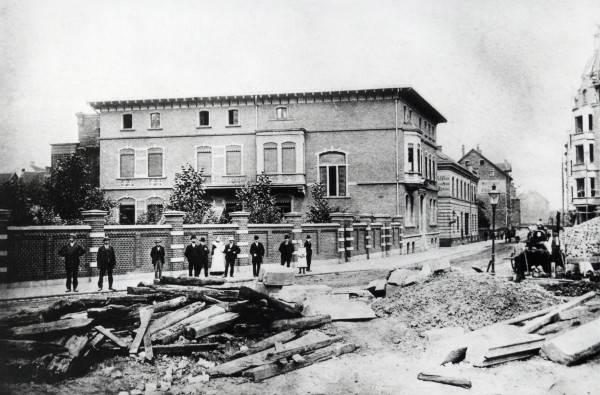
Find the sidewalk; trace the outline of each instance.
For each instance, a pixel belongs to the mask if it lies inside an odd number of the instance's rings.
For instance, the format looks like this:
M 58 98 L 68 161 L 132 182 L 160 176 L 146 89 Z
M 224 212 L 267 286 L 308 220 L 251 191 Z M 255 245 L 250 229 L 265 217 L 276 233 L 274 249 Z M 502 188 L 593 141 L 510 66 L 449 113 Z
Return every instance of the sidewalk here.
M 391 270 L 401 267 L 408 267 L 431 260 L 441 258 L 455 259 L 479 253 L 491 245 L 491 241 L 436 249 L 423 252 L 405 255 L 394 255 L 382 258 L 365 259 L 344 263 L 326 264 L 312 263 L 311 272 L 301 276 L 313 276 L 334 273 L 375 270 Z M 79 293 L 65 293 L 65 279 L 38 281 L 22 283 L 0 285 L 0 301 L 27 298 L 35 298 L 78 294 L 107 293 L 107 283 L 105 278 L 105 287 L 103 292 L 97 292 L 97 277 L 80 277 L 79 282 Z M 113 288 L 119 291 L 126 291 L 127 287 L 137 286 L 140 281 L 152 282 L 155 274 L 151 272 L 142 273 L 132 273 L 114 276 Z M 251 266 L 236 266 L 233 281 L 237 282 L 253 280 Z M 187 273 L 187 271 L 164 271 L 163 275 L 176 276 Z

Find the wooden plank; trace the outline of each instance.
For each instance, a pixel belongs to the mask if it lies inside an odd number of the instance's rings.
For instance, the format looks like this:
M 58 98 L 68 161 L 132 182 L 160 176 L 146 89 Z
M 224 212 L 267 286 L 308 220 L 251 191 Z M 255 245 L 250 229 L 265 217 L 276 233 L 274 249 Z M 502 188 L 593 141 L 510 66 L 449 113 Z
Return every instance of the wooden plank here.
M 545 341 L 545 337 L 540 339 L 534 340 L 507 345 L 490 348 L 484 357 L 487 359 L 490 359 L 508 356 L 525 352 L 537 352 L 542 346 Z
M 145 334 L 148 329 L 151 318 L 153 313 L 152 309 L 144 308 L 139 310 L 140 318 L 140 325 L 138 329 L 135 337 L 129 348 L 130 354 L 137 354 L 140 346 L 143 340 Z
M 472 385 L 471 381 L 466 379 L 443 376 L 431 374 L 420 372 L 417 377 L 419 380 L 426 381 L 434 382 L 470 389 Z
M 292 356 L 292 360 L 297 363 L 300 363 L 305 362 L 305 359 L 301 356 L 299 354 L 295 354 Z
M 160 280 L 160 284 L 165 285 L 178 285 L 195 286 L 216 285 L 220 285 L 225 284 L 226 280 L 220 277 L 210 277 L 206 278 L 200 277 L 190 277 L 186 276 L 180 277 L 163 276 Z
M 97 350 L 100 345 L 105 341 L 107 337 L 104 334 L 100 333 L 96 333 L 94 337 L 89 342 L 88 346 L 84 352 L 83 356 L 86 357 L 94 350 Z
M 154 312 L 159 312 L 172 310 L 177 309 L 185 305 L 188 301 L 187 296 L 182 296 L 171 299 L 157 303 L 151 306 Z
M 184 336 L 189 339 L 197 339 L 206 335 L 220 331 L 234 324 L 239 319 L 240 315 L 237 313 L 228 312 L 226 313 L 217 315 L 213 317 L 188 326 L 184 331 Z
M 147 330 L 143 337 L 145 359 L 151 362 L 153 360 L 154 356 L 153 349 L 151 341 L 150 335 Z
M 152 335 L 163 329 L 167 328 L 197 313 L 201 311 L 205 306 L 205 302 L 196 302 L 189 305 L 179 309 L 164 316 L 152 322 L 149 328 L 150 334 Z
M 183 334 L 185 329 L 188 325 L 208 319 L 217 315 L 226 313 L 225 309 L 217 305 L 213 305 L 204 310 L 202 310 L 178 322 L 173 325 L 151 334 L 152 341 L 161 344 L 168 344 L 178 339 Z
M 516 324 L 536 318 L 546 314 L 551 311 L 557 308 L 559 306 L 551 306 L 544 309 L 538 310 L 528 313 L 523 314 L 516 317 L 498 322 L 504 324 Z
M 126 343 L 121 339 L 115 335 L 108 329 L 107 329 L 102 326 L 99 325 L 94 327 L 94 329 L 101 333 L 113 342 L 118 346 L 122 348 L 127 348 L 130 346 Z
M 188 355 L 193 352 L 206 351 L 211 351 L 219 347 L 220 343 L 199 343 L 197 344 L 168 345 L 154 345 L 153 350 L 155 354 L 166 354 L 170 355 L 179 354 L 184 354 Z
M 71 320 L 66 320 L 54 321 L 46 323 L 42 323 L 19 327 L 11 328 L 8 331 L 11 336 L 15 338 L 34 338 L 44 336 L 51 336 L 65 334 L 75 331 L 82 330 L 88 327 L 93 321 L 92 319 L 73 319 Z
M 526 333 L 532 333 L 539 329 L 543 326 L 552 322 L 555 321 L 559 313 L 561 312 L 579 305 L 595 297 L 597 295 L 592 291 L 585 294 L 570 301 L 559 306 L 555 309 L 536 319 L 526 325 L 521 330 Z
M 275 335 L 262 340 L 250 346 L 247 350 L 238 352 L 232 356 L 232 359 L 253 354 L 267 349 L 273 347 L 277 343 L 285 343 L 290 341 L 297 337 L 296 331 L 288 330 L 287 331 L 281 332 Z
M 283 314 L 291 318 L 302 317 L 302 312 L 298 309 L 294 305 L 272 297 L 256 291 L 255 290 L 245 286 L 241 286 L 239 293 L 239 298 L 248 300 L 252 302 L 256 303 L 262 300 L 266 301 L 269 307 L 271 307 L 277 310 Z
M 535 353 L 523 353 L 521 354 L 517 354 L 505 357 L 500 357 L 473 363 L 473 367 L 483 368 L 514 361 L 527 359 L 538 354 Z
M 280 350 L 274 350 L 267 353 L 267 360 L 271 361 L 289 357 L 295 354 L 302 354 L 328 346 L 336 342 L 343 340 L 343 336 L 335 336 L 326 339 L 307 344 L 300 345 L 296 346 L 289 346 L 289 343 Z
M 82 355 L 83 352 L 86 347 L 91 339 L 86 335 L 74 335 L 69 338 L 65 344 L 65 346 L 68 350 L 72 358 L 76 358 Z
M 243 373 L 243 375 L 250 378 L 254 381 L 259 381 L 278 375 L 304 367 L 309 366 L 315 363 L 323 361 L 333 357 L 352 352 L 356 350 L 356 346 L 353 344 L 335 344 L 318 350 L 310 354 L 300 357 L 298 354 L 297 362 L 295 359 L 284 365 L 274 362 L 253 368 Z
M 2 357 L 35 357 L 50 354 L 55 354 L 67 352 L 67 348 L 60 344 L 46 342 L 26 340 L 14 340 L 0 339 L 0 350 L 2 350 Z

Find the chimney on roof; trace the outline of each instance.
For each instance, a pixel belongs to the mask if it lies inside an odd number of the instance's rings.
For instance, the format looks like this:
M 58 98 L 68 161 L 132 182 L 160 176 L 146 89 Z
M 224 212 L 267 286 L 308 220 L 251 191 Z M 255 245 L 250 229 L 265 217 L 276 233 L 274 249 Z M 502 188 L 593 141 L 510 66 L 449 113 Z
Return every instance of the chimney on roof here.
M 476 149 L 479 153 L 481 153 L 480 146 L 481 145 L 477 144 Z
M 462 148 L 462 155 L 464 158 L 465 154 L 465 146 L 463 143 Z
M 26 171 L 26 169 L 24 168 L 22 168 L 22 173 L 25 173 Z

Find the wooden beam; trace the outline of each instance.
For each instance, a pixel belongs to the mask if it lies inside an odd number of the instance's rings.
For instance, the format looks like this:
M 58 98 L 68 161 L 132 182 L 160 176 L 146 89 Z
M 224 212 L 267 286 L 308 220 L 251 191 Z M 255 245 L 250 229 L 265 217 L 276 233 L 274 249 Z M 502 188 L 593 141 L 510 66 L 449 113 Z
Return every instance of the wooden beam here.
M 168 314 L 152 322 L 148 330 L 149 330 L 151 335 L 161 330 L 169 327 L 201 311 L 205 306 L 205 302 L 196 302 L 189 305 Z
M 186 276 L 178 277 L 167 276 L 163 276 L 160 280 L 160 284 L 167 285 L 174 285 L 195 286 L 216 285 L 220 285 L 225 284 L 226 280 L 220 277 L 210 277 L 206 278 L 200 277 L 190 277 Z
M 277 343 L 285 343 L 290 341 L 297 337 L 296 331 L 288 330 L 287 331 L 281 332 L 275 335 L 262 340 L 252 345 L 245 351 L 241 351 L 234 354 L 231 359 L 238 358 L 256 353 L 267 349 L 273 347 Z
M 105 336 L 118 346 L 122 348 L 127 348 L 130 346 L 126 343 L 120 338 L 113 334 L 110 330 L 105 328 L 99 325 L 94 327 L 94 329 Z
M 289 357 L 295 354 L 302 354 L 328 346 L 336 342 L 342 341 L 343 337 L 339 336 L 335 336 L 326 339 L 307 344 L 300 345 L 296 346 L 284 346 L 280 351 L 274 350 L 267 353 L 267 360 L 270 361 L 277 360 L 283 358 Z
M 501 324 L 506 324 L 508 325 L 521 323 L 528 320 L 539 317 L 546 314 L 559 306 L 551 306 L 546 308 L 528 313 L 523 314 L 516 317 L 498 322 Z
M 456 386 L 469 389 L 473 386 L 470 380 L 460 378 L 456 378 L 425 373 L 419 373 L 417 377 L 419 380 L 435 382 L 449 385 Z
M 504 357 L 525 352 L 537 352 L 542 346 L 546 338 L 539 339 L 523 342 L 490 348 L 486 354 L 485 353 L 485 358 L 488 359 Z
M 190 354 L 193 352 L 206 351 L 210 351 L 215 349 L 219 347 L 220 343 L 198 343 L 198 344 L 164 345 L 154 345 L 153 350 L 155 354 Z
M 53 321 L 46 323 L 42 323 L 19 327 L 12 328 L 8 330 L 9 334 L 13 337 L 18 339 L 21 338 L 31 338 L 51 336 L 63 334 L 67 334 L 70 332 L 81 330 L 86 328 L 94 321 L 91 319 L 72 319 L 68 320 Z
M 217 315 L 206 320 L 203 320 L 195 324 L 192 324 L 185 328 L 184 332 L 184 336 L 189 339 L 197 339 L 212 333 L 220 331 L 234 324 L 239 318 L 239 314 L 230 312 Z
M 286 319 L 273 321 L 268 327 L 268 330 L 273 331 L 280 331 L 290 329 L 301 329 L 312 328 L 320 326 L 331 322 L 331 316 L 327 315 L 318 315 L 314 316 L 310 316 L 292 319 Z
M 552 322 L 555 321 L 559 313 L 561 312 L 579 305 L 595 297 L 597 293 L 591 291 L 566 303 L 560 305 L 554 309 L 542 316 L 534 320 L 523 327 L 522 331 L 526 333 L 532 333 L 539 329 L 543 326 Z
M 161 344 L 168 344 L 178 339 L 184 332 L 187 326 L 201 321 L 209 319 L 214 316 L 226 313 L 224 308 L 214 305 L 216 306 L 211 306 L 204 310 L 202 310 L 170 326 L 151 334 L 151 339 L 155 342 Z
M 130 354 L 137 354 L 140 346 L 143 340 L 145 334 L 148 329 L 153 312 L 152 309 L 144 308 L 139 310 L 140 318 L 140 325 L 138 329 L 135 337 L 129 348 Z
M 147 330 L 143 337 L 145 359 L 151 362 L 152 361 L 154 357 L 152 344 L 151 342 L 150 335 Z

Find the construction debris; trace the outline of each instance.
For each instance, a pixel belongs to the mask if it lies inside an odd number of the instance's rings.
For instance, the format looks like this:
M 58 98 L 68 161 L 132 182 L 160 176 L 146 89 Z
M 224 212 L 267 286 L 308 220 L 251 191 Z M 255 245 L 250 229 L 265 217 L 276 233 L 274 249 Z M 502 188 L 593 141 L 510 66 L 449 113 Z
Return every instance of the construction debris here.
M 428 381 L 451 385 L 469 389 L 473 386 L 470 380 L 458 378 L 449 377 L 432 374 L 426 373 L 419 373 L 417 377 L 420 380 L 424 381 Z
M 573 365 L 599 353 L 600 351 L 600 318 L 566 332 L 548 341 L 542 346 L 542 350 L 545 356 L 552 361 L 567 365 Z

